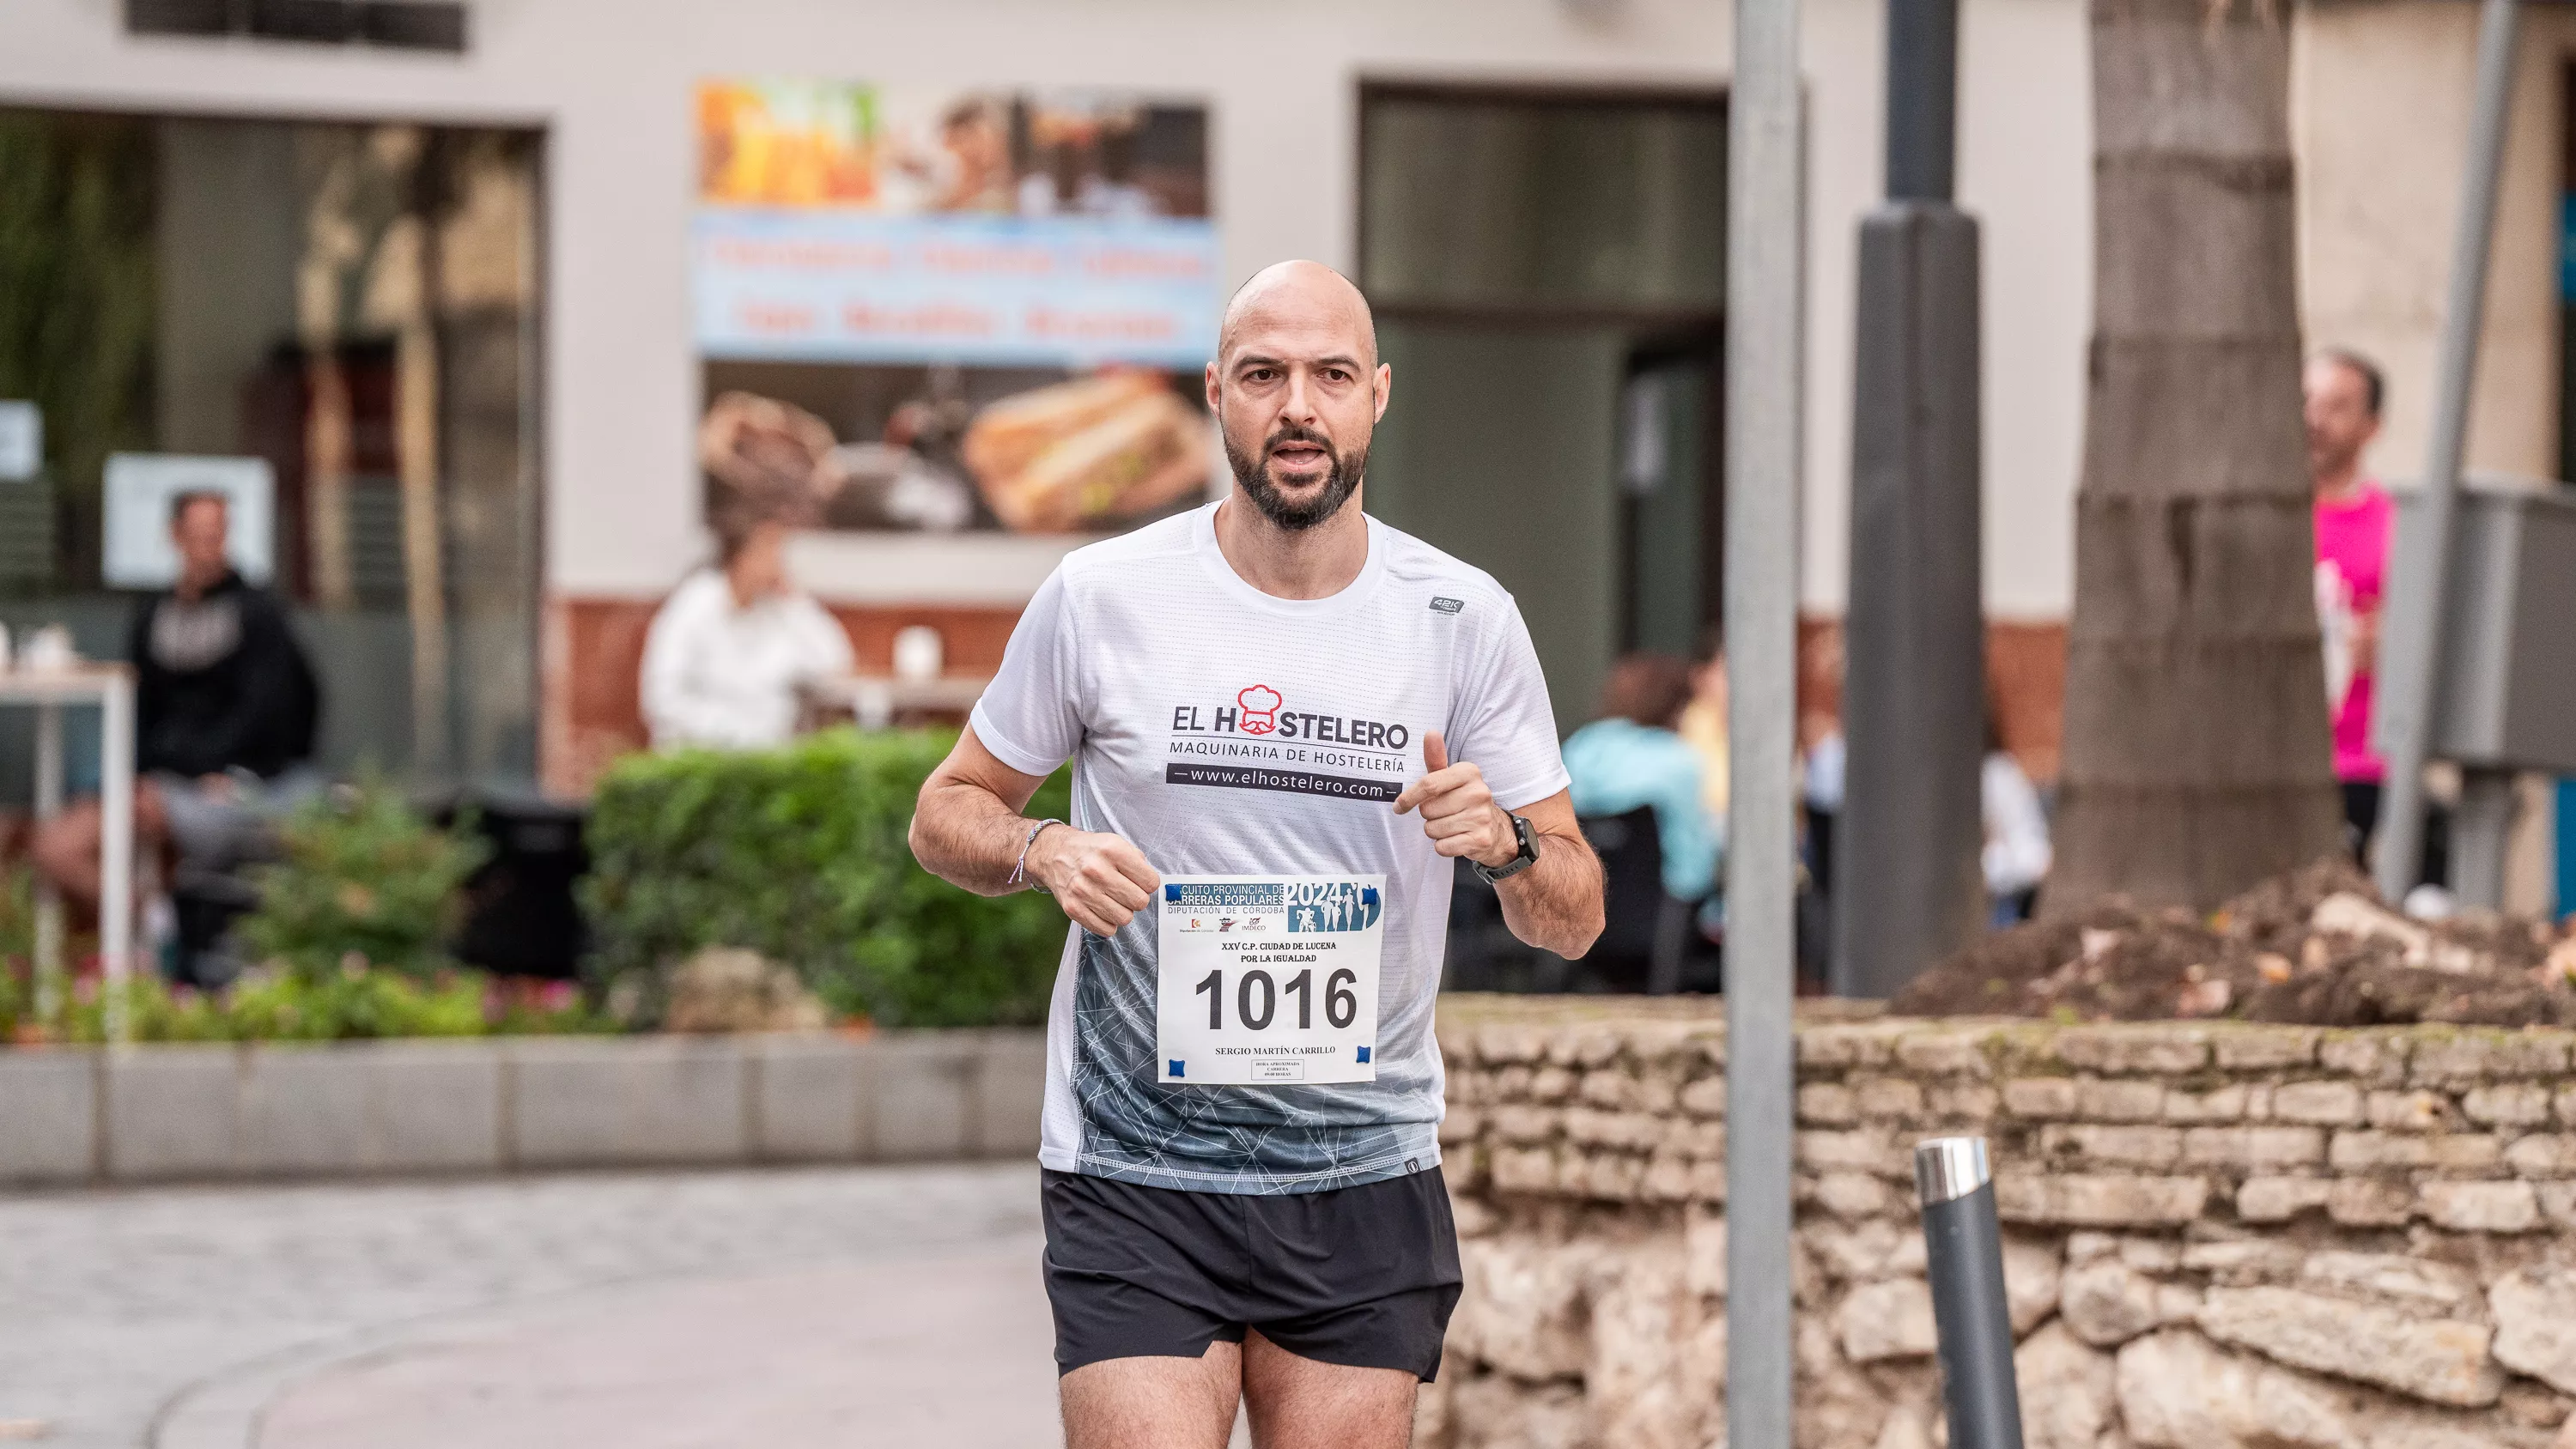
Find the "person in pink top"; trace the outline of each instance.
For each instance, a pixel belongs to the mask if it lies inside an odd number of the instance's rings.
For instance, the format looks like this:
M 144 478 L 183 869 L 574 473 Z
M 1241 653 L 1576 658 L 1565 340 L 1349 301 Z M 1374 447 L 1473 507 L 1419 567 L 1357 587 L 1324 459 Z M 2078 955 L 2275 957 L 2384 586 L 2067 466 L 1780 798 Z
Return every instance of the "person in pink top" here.
M 2382 597 L 2395 511 L 2388 493 L 2362 470 L 2365 452 L 2380 430 L 2385 381 L 2378 367 L 2358 354 L 2341 350 L 2322 353 L 2304 371 L 2305 423 L 2313 489 L 2317 597 L 2326 650 L 2335 773 L 2342 788 L 2349 844 L 2361 859 L 2377 822 L 2386 767 L 2370 741 Z

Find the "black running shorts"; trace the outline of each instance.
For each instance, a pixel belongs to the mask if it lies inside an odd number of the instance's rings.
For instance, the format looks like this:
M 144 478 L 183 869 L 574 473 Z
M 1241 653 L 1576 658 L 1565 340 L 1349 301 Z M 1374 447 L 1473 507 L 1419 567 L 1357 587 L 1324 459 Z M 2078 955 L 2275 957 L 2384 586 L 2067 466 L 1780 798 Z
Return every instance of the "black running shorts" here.
M 1461 1283 L 1456 1237 L 1444 1181 L 1437 1167 L 1360 1186 L 1302 1194 L 1248 1195 L 1171 1190 L 1049 1170 L 1042 1174 L 1046 1282 L 1053 1310 L 1060 1374 L 1108 1359 L 1144 1356 L 1201 1357 L 1213 1341 L 1242 1342 L 1248 1327 L 1297 1356 L 1340 1365 L 1400 1369 L 1431 1382 Z

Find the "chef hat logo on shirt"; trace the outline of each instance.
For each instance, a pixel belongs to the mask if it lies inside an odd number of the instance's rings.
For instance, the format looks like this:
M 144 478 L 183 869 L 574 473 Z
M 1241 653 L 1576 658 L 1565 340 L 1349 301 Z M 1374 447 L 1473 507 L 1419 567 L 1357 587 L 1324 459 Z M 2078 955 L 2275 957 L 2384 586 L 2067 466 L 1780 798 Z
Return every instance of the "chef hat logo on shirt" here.
M 1284 700 L 1279 693 L 1263 685 L 1255 685 L 1237 693 L 1237 701 L 1242 710 L 1240 727 L 1243 732 L 1256 735 L 1268 735 L 1277 729 L 1275 715 Z

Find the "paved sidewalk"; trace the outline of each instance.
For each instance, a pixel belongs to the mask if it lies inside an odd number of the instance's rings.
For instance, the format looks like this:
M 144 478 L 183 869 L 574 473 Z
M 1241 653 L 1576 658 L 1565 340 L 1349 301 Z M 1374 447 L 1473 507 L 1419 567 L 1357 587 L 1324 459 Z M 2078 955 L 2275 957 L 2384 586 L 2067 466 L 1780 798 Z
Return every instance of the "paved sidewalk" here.
M 556 1449 L 590 1444 L 632 1449 L 823 1449 L 827 1446 L 936 1444 L 954 1449 L 1023 1449 L 1058 1442 L 1048 1309 L 1035 1269 L 1039 1241 L 1032 1236 L 960 1256 L 852 1264 L 585 1295 L 580 1301 L 511 1312 L 322 1369 L 274 1396 L 257 1420 L 256 1449 Z
M 1044 1444 L 1056 1441 L 1048 1324 L 1037 1272 L 1035 1172 L 1018 1165 L 612 1175 L 433 1184 L 169 1189 L 0 1198 L 0 1420 L 42 1420 L 61 1449 L 317 1449 L 327 1446 L 744 1445 L 791 1449 L 860 1443 Z

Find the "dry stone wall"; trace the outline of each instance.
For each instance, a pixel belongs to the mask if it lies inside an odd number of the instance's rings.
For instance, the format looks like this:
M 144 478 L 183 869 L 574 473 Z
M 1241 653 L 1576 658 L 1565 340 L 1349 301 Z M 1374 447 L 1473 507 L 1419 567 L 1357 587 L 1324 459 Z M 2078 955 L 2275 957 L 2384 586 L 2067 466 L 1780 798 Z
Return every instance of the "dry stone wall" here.
M 1911 1182 L 1911 1146 L 1924 1136 L 1976 1132 L 1992 1141 L 2028 1449 L 2576 1449 L 2576 1033 L 2425 1026 L 2343 1030 L 2206 1023 L 2085 1026 L 1818 1018 L 1799 1027 L 1796 1159 L 1797 1449 L 1933 1449 L 1944 1444 L 1931 1309 Z M 1467 1279 L 1440 1381 L 1424 1395 L 1417 1443 L 1428 1449 L 1699 1449 L 1724 1443 L 1726 1108 L 1723 1020 L 1680 1004 L 1459 997 L 1442 1012 L 1451 1101 L 1444 1136 Z

